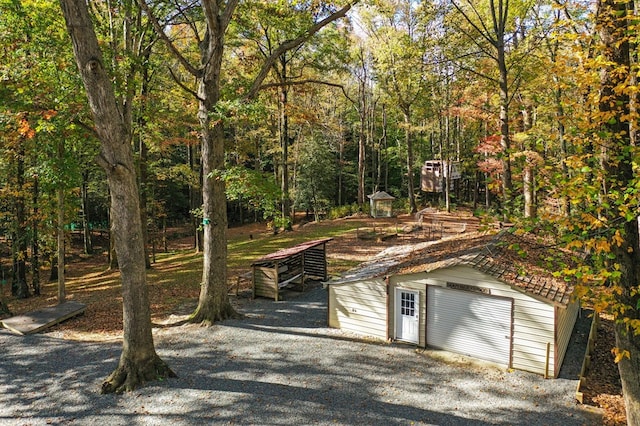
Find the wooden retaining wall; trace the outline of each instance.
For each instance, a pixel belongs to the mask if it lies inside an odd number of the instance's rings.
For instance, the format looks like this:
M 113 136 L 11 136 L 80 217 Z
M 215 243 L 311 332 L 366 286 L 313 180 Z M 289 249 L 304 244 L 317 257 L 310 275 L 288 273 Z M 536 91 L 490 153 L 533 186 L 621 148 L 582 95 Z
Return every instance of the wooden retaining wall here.
M 575 395 L 576 400 L 581 404 L 583 404 L 584 398 L 583 392 L 581 392 L 581 388 L 585 383 L 585 377 L 588 372 L 589 366 L 590 368 L 591 357 L 590 355 L 594 348 L 595 340 L 598 326 L 599 322 L 599 318 L 598 314 L 594 311 L 592 322 L 590 329 L 588 340 L 586 347 L 585 354 L 583 362 L 580 373 Z

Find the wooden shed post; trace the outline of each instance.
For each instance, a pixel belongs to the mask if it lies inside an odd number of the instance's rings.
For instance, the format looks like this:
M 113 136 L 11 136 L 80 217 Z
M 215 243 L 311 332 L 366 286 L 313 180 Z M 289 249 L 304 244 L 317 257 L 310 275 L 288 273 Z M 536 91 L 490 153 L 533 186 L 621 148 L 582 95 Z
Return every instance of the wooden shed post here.
M 273 283 L 275 292 L 275 301 L 279 301 L 280 300 L 279 293 L 279 262 L 275 261 L 274 265 L 275 275 L 275 279 Z
M 546 354 L 545 371 L 544 378 L 547 379 L 549 378 L 549 372 L 550 352 L 550 342 L 547 342 L 546 347 Z
M 252 265 L 252 299 L 255 299 L 256 297 L 256 266 L 254 265 Z
M 301 287 L 303 292 L 305 289 L 305 255 L 308 249 L 306 250 L 304 250 L 301 254 L 301 268 L 302 272 L 301 281 Z

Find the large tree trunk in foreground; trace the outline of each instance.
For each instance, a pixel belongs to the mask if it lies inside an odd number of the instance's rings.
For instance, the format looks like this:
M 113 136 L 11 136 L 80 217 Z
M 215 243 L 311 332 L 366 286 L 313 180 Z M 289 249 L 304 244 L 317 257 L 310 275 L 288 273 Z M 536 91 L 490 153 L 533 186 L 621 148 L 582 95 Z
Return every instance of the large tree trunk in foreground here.
M 89 14 L 85 0 L 60 0 L 68 31 L 72 39 L 76 60 L 88 97 L 97 133 L 101 141 L 101 152 L 97 161 L 106 170 L 111 197 L 111 223 L 121 275 L 123 298 L 123 349 L 118 366 L 102 385 L 102 393 L 130 391 L 147 381 L 176 375 L 156 354 L 151 329 L 150 311 L 145 268 L 145 260 L 138 192 L 129 131 L 118 107 L 111 81 L 102 62 L 102 56 Z
M 618 89 L 626 84 L 630 63 L 630 49 L 628 34 L 627 7 L 632 6 L 631 2 L 620 2 L 616 0 L 605 0 L 598 3 L 597 30 L 604 47 L 602 53 L 605 60 L 600 72 L 600 96 L 599 111 L 606 122 L 604 126 L 606 138 L 600 152 L 609 187 L 606 196 L 614 201 L 611 208 L 606 211 L 610 223 L 614 224 L 621 218 L 627 219 L 617 230 L 624 241 L 612 245 L 613 262 L 619 267 L 620 277 L 616 284 L 614 312 L 616 313 L 616 347 L 620 361 L 618 365 L 625 401 L 628 425 L 640 425 L 640 328 L 636 324 L 640 319 L 638 285 L 640 278 L 640 241 L 637 217 L 631 217 L 628 212 L 637 212 L 637 197 L 625 203 L 623 195 L 629 194 L 629 188 L 634 188 L 637 182 L 634 170 L 634 151 L 631 147 L 629 116 L 629 92 Z

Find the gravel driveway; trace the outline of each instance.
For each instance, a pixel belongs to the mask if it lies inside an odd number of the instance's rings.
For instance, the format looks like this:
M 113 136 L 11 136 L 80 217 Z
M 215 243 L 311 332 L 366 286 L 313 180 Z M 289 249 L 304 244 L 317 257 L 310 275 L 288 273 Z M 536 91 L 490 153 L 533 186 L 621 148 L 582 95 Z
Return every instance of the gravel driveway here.
M 0 329 L 0 425 L 34 425 L 57 424 L 86 425 L 145 425 L 244 424 L 267 425 L 335 424 L 364 425 L 601 425 L 600 417 L 577 406 L 572 399 L 577 381 L 567 379 L 547 380 L 528 373 L 503 371 L 492 366 L 462 362 L 460 357 L 443 358 L 409 346 L 380 344 L 354 340 L 339 331 L 326 328 L 326 292 L 318 288 L 289 301 L 275 302 L 265 299 L 246 302 L 243 307 L 244 319 L 226 321 L 209 329 L 191 325 L 156 329 L 156 344 L 159 354 L 180 377 L 155 383 L 126 395 L 99 395 L 99 384 L 115 367 L 122 346 L 118 343 L 90 343 L 67 341 L 46 334 L 18 337 Z

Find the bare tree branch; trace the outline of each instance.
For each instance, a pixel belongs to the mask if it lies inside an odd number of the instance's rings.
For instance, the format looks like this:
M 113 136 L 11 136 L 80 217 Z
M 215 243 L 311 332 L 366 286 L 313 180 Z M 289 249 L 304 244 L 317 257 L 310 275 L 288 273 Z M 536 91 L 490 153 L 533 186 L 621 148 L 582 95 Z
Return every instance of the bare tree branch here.
M 180 52 L 165 33 L 164 30 L 150 9 L 145 0 L 137 0 L 140 6 L 145 12 L 148 18 L 152 23 L 157 34 L 164 42 L 169 49 L 187 71 L 196 77 L 200 77 L 201 70 L 193 66 Z
M 232 16 L 239 2 L 239 0 L 229 0 L 221 18 L 221 23 L 223 28 L 227 28 L 232 18 Z
M 473 28 L 477 31 L 479 35 L 492 45 L 497 44 L 496 40 L 492 39 L 489 34 L 490 34 L 489 30 L 486 27 L 477 10 L 473 5 L 471 1 L 466 2 L 470 4 L 474 13 L 478 18 L 482 28 L 480 28 L 462 8 L 454 1 L 451 2 L 454 7 Z
M 354 0 L 341 9 L 315 24 L 295 39 L 288 40 L 279 45 L 264 62 L 250 89 L 245 97 L 248 98 L 254 98 L 259 91 L 263 81 L 264 81 L 276 60 L 284 53 L 288 51 L 296 48 L 308 40 L 325 26 L 345 16 L 346 14 L 359 0 Z
M 258 90 L 262 90 L 275 87 L 291 86 L 295 86 L 307 84 L 319 84 L 339 88 L 344 92 L 345 90 L 343 85 L 339 84 L 316 79 L 306 79 L 304 80 L 295 80 L 293 81 L 289 80 L 285 82 L 277 82 L 264 84 L 260 86 Z
M 195 91 L 191 89 L 182 83 L 175 74 L 173 70 L 169 67 L 168 66 L 168 70 L 172 78 L 177 85 L 185 91 L 195 97 L 198 101 L 202 100 Z

